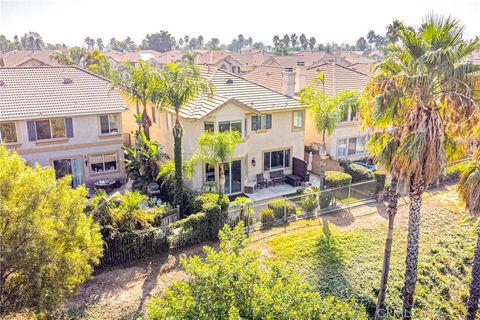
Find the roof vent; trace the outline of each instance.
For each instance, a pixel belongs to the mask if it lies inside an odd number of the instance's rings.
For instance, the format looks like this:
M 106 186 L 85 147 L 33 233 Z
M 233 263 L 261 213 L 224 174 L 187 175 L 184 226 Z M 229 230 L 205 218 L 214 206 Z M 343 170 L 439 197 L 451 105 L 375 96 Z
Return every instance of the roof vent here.
M 0 80 L 0 87 L 1 87 L 5 86 L 5 82 L 2 80 Z
M 269 72 L 267 72 L 266 75 L 268 77 L 272 74 Z
M 305 62 L 303 61 L 297 61 L 297 66 L 305 66 Z
M 226 82 L 227 85 L 232 85 L 233 84 L 233 80 L 232 79 L 228 79 Z
M 73 80 L 69 78 L 65 78 L 63 81 L 63 84 L 69 84 L 73 83 Z
M 288 67 L 284 69 L 286 70 L 284 71 L 289 72 L 293 72 L 293 68 L 292 67 Z

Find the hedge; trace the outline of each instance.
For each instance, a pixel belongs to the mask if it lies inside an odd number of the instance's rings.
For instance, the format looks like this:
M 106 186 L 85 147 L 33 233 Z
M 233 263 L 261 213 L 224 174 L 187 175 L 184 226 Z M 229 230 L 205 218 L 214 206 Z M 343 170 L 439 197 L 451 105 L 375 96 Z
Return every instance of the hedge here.
M 349 174 L 337 171 L 326 171 L 325 174 L 325 184 L 327 188 L 335 188 L 344 186 L 348 186 L 352 181 L 352 176 Z
M 385 190 L 386 174 L 386 172 L 377 170 L 377 171 L 374 172 L 374 176 L 376 181 L 376 195 L 378 195 Z
M 287 217 L 294 215 L 296 215 L 296 207 L 294 203 L 288 200 L 282 199 L 274 199 L 268 203 L 268 209 L 270 209 L 273 211 L 275 219 L 282 219 L 285 217 L 284 214 L 284 209 L 286 206 L 286 211 Z
M 329 191 L 321 191 L 320 194 L 320 207 L 321 209 L 329 207 L 331 205 L 333 198 L 333 196 L 331 192 Z
M 351 175 L 352 179 L 352 183 L 354 183 L 371 180 L 374 178 L 372 172 L 366 168 L 358 164 L 353 163 L 347 160 L 344 160 L 340 162 L 340 166 L 344 167 L 345 173 L 347 173 Z
M 217 193 L 203 193 L 195 197 L 194 203 L 194 207 L 199 211 L 203 211 L 205 210 L 205 206 L 208 206 L 208 204 L 213 204 L 213 203 L 221 205 L 220 206 L 222 211 L 227 211 L 229 206 L 229 200 L 227 195 L 223 195 L 221 196 Z
M 264 209 L 260 211 L 260 219 L 263 227 L 270 227 L 275 219 L 274 215 L 274 211 L 271 209 Z
M 301 207 L 307 212 L 311 212 L 317 208 L 319 203 L 318 192 L 319 194 L 319 188 L 317 187 L 311 187 L 304 190 L 303 196 L 300 200 L 299 202 Z

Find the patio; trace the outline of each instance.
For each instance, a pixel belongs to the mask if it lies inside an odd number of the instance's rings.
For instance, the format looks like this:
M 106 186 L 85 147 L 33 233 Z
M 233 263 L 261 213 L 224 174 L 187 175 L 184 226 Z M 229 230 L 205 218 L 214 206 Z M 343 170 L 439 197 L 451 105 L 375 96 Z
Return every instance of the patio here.
M 301 187 L 294 187 L 286 183 L 278 183 L 274 186 L 270 186 L 267 188 L 263 187 L 262 189 L 258 188 L 252 193 L 245 194 L 255 202 L 271 199 L 288 195 L 296 193 L 296 190 Z M 310 184 L 314 186 L 319 186 L 319 176 L 314 174 L 310 174 Z

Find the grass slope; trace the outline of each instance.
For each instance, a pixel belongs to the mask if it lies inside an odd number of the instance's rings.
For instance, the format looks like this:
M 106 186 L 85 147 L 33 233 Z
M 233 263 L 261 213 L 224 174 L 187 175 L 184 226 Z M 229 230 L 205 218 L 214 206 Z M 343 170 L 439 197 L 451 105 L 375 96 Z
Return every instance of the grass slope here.
M 338 296 L 343 299 L 354 297 L 366 306 L 368 312 L 373 316 L 378 290 L 386 232 L 386 222 L 354 225 L 347 228 L 336 227 L 324 218 L 321 225 L 308 226 L 267 240 L 269 259 L 278 259 L 290 261 L 295 264 L 297 270 L 307 280 L 318 287 L 322 294 Z M 419 268 L 414 315 L 415 319 L 457 319 L 465 315 L 465 305 L 468 295 L 471 267 L 475 240 L 471 225 L 461 223 L 464 211 L 459 206 L 451 190 L 448 194 L 441 194 L 426 200 L 422 214 Z M 404 206 L 397 217 L 390 271 L 387 302 L 392 319 L 399 318 L 402 305 L 401 292 L 405 262 L 407 231 L 407 207 Z

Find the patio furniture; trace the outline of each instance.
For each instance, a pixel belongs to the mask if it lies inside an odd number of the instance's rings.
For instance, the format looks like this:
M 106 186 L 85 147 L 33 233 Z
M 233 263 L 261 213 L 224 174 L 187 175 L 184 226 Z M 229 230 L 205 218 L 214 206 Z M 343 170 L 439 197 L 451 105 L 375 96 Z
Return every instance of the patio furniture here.
M 257 174 L 256 177 L 256 183 L 255 187 L 260 187 L 261 190 L 263 184 L 267 189 L 268 185 L 268 182 L 263 175 L 264 174 Z
M 274 187 L 277 182 L 285 182 L 286 180 L 286 178 L 284 174 L 283 170 L 279 170 L 281 171 L 276 171 L 270 172 L 270 179 Z
M 117 180 L 110 178 L 106 179 L 104 179 L 96 181 L 94 184 L 95 188 L 98 189 L 103 189 L 108 192 L 109 191 L 111 191 L 117 184 Z
M 294 187 L 299 186 L 301 185 L 302 181 L 301 177 L 298 176 L 294 174 L 289 174 L 287 175 L 286 176 L 286 182 L 292 186 Z
M 305 161 L 294 157 L 293 159 L 293 163 L 292 174 L 287 175 L 286 177 L 287 183 L 294 187 L 299 186 L 304 182 L 308 181 L 309 179 L 309 174 L 307 170 L 307 165 Z
M 253 181 L 247 181 L 245 184 L 244 189 L 245 193 L 247 193 L 251 194 L 255 192 L 255 188 L 257 183 Z
M 159 187 L 158 183 L 154 182 L 151 182 L 147 187 L 147 194 L 149 198 L 159 197 L 160 193 Z

